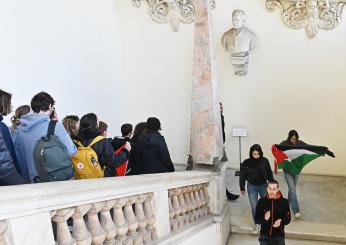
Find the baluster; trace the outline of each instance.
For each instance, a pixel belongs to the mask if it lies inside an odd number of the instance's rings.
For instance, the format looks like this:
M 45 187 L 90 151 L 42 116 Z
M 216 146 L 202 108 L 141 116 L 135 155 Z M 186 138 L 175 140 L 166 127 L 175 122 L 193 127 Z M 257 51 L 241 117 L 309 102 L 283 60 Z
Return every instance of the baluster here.
M 185 217 L 181 216 L 182 212 L 182 209 L 181 209 L 178 196 L 180 195 L 181 191 L 180 187 L 175 189 L 173 189 L 172 194 L 172 203 L 173 207 L 175 210 L 175 216 L 178 223 L 178 226 L 179 228 L 183 227 L 184 223 L 184 218 Z
M 138 195 L 137 199 L 135 202 L 135 214 L 137 218 L 138 222 L 138 231 L 140 238 L 139 238 L 142 243 L 141 244 L 145 243 L 144 242 L 144 236 L 145 238 L 147 231 L 146 233 L 147 220 L 145 216 L 144 211 L 143 204 L 146 198 L 146 195 L 144 194 L 140 194 L 142 195 Z
M 185 190 L 184 195 L 185 202 L 187 206 L 187 210 L 188 222 L 191 223 L 193 219 L 193 215 L 192 210 L 193 210 L 192 206 L 193 206 L 191 202 L 190 196 L 191 186 L 187 186 Z
M 84 216 L 91 208 L 91 204 L 89 204 L 85 205 L 79 206 L 75 208 L 75 212 L 72 216 L 73 222 L 73 230 L 72 234 L 76 241 L 77 245 L 90 245 L 92 241 L 92 236 L 90 232 L 87 229 L 86 225 L 84 221 Z
M 172 204 L 172 194 L 173 190 L 168 190 L 169 198 L 168 196 L 169 208 L 170 224 L 171 230 L 174 231 L 177 229 L 178 229 L 178 221 L 175 217 L 175 210 Z
M 0 245 L 5 245 L 7 244 L 5 238 L 5 232 L 6 232 L 8 227 L 6 221 L 0 221 Z
M 188 189 L 188 187 L 183 187 L 182 190 L 181 195 L 179 195 L 179 203 L 183 203 L 183 206 L 186 206 L 182 210 L 184 217 L 184 222 L 186 225 L 190 223 L 189 215 L 188 208 L 189 210 L 188 205 L 190 204 L 186 203 L 186 201 L 185 194 Z
M 208 192 L 208 183 L 202 185 L 204 186 L 202 187 L 205 201 L 206 201 L 206 203 L 204 211 L 205 215 L 208 215 L 209 213 L 209 204 L 210 200 Z
M 134 213 L 133 209 L 133 205 L 136 200 L 137 200 L 137 196 L 132 196 L 128 198 L 128 202 L 125 205 L 124 210 L 125 218 L 128 224 L 128 236 L 133 240 L 133 244 L 135 245 L 139 245 L 143 243 L 143 240 L 141 243 L 139 235 L 137 232 L 138 225 L 138 221 Z
M 184 226 L 185 224 L 185 215 L 187 208 L 184 200 L 183 193 L 184 188 L 179 188 L 175 190 L 177 191 L 176 192 L 177 198 L 179 205 L 179 213 L 178 220 L 179 226 L 180 228 Z
M 173 189 L 172 192 L 172 204 L 175 211 L 175 216 L 179 217 L 178 216 L 180 215 L 181 211 L 178 199 L 178 195 L 179 191 L 178 189 Z
M 156 230 L 154 226 L 155 221 L 155 217 L 153 212 L 151 202 L 153 197 L 153 193 L 149 193 L 148 192 L 147 197 L 144 202 L 144 212 L 147 219 L 147 229 L 149 232 L 151 236 L 151 240 L 153 241 L 157 239 L 157 235 Z
M 198 217 L 199 218 L 203 217 L 203 213 L 202 208 L 203 202 L 202 202 L 200 197 L 199 194 L 199 190 L 201 187 L 201 185 L 197 185 L 195 186 L 194 195 L 195 199 L 197 203 L 197 211 L 196 209 Z
M 105 204 L 105 202 L 98 202 L 100 203 L 96 203 L 92 204 L 91 208 L 88 212 L 87 214 L 88 220 L 87 226 L 92 235 L 92 244 L 95 245 L 102 245 L 105 239 L 106 234 L 101 225 L 98 216 L 98 214 Z
M 57 223 L 57 244 L 62 245 L 75 245 L 76 243 L 75 239 L 72 237 L 69 228 L 67 224 L 67 220 L 75 213 L 74 208 L 65 208 L 67 209 L 63 209 L 57 210 L 55 216 L 53 216 L 52 220 Z
M 116 201 L 114 200 L 109 200 L 111 201 L 106 201 L 105 205 L 100 212 L 100 222 L 106 234 L 104 243 L 102 244 L 107 245 L 111 245 L 115 244 L 116 228 L 116 227 L 113 221 L 110 213 L 110 209 L 112 209 Z
M 128 200 L 128 198 L 119 198 L 121 199 L 116 199 L 116 201 L 114 207 L 114 215 L 113 220 L 114 220 L 117 227 L 116 239 L 116 243 L 119 244 L 131 244 L 132 240 L 128 237 L 126 235 L 128 231 L 128 225 L 125 219 L 124 214 L 122 209 Z
M 201 199 L 202 205 L 201 211 L 202 217 L 206 216 L 205 209 L 206 211 L 207 202 L 205 200 L 203 190 L 203 185 L 201 185 L 201 189 L 200 187 L 198 191 L 199 195 L 200 199 Z
M 196 210 L 197 206 L 197 202 L 194 197 L 194 193 L 195 187 L 193 186 L 191 186 L 191 189 L 189 193 L 191 202 L 192 214 L 192 221 L 195 221 L 197 218 L 197 214 Z

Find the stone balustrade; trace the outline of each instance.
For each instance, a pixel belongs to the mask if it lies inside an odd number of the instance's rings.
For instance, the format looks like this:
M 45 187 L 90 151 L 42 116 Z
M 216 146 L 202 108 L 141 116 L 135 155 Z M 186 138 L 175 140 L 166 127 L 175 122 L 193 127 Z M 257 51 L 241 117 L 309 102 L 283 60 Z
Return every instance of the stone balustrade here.
M 156 231 L 154 227 L 155 217 L 153 213 L 152 204 L 153 192 L 143 194 L 100 202 L 73 207 L 55 210 L 51 212 L 52 221 L 56 224 L 56 236 L 57 244 L 64 245 L 76 244 L 81 245 L 93 244 L 97 245 L 101 244 L 110 245 L 117 244 L 132 245 L 137 245 L 148 244 L 157 238 Z
M 35 245 L 39 244 L 50 245 L 75 245 L 104 244 L 109 245 L 113 244 L 120 245 L 162 244 L 176 236 L 176 231 L 210 214 L 208 189 L 211 176 L 209 172 L 190 171 L 184 172 L 96 179 L 82 180 L 14 186 L 0 187 L 0 245 Z M 212 224 L 214 218 L 210 217 L 206 224 Z
M 206 216 L 210 213 L 209 205 L 208 184 L 201 184 L 197 185 L 194 185 L 171 189 L 168 191 L 169 197 L 169 211 L 171 231 L 175 231 L 202 218 Z

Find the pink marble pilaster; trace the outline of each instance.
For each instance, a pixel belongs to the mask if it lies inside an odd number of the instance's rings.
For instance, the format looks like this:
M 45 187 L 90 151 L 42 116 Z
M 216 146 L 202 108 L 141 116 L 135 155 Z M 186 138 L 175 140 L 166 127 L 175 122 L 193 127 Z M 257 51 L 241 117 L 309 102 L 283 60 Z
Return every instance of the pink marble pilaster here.
M 193 57 L 193 70 L 191 116 L 190 151 L 194 163 L 201 164 L 207 164 L 212 165 L 215 157 L 221 160 L 223 148 L 221 128 L 221 122 L 219 106 L 220 99 L 219 99 L 216 63 L 214 44 L 212 34 L 211 9 L 209 5 L 209 0 L 196 0 L 196 12 Z

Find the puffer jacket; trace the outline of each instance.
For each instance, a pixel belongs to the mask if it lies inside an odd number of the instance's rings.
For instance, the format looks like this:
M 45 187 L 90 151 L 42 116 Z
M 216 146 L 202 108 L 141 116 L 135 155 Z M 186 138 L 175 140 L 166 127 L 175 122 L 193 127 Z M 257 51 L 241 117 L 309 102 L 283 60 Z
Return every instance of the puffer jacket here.
M 8 149 L 5 142 L 2 131 L 0 129 L 0 179 L 3 177 L 7 176 L 14 172 L 16 172 L 16 168 L 15 168 L 13 160 L 9 150 Z

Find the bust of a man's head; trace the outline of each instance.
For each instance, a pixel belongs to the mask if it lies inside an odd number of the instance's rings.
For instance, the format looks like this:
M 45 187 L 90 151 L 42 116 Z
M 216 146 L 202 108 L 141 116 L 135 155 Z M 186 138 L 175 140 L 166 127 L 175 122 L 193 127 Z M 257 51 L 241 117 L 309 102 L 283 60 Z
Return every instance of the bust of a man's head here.
M 245 23 L 245 12 L 242 10 L 235 10 L 232 12 L 232 16 L 233 26 L 235 29 L 240 29 L 244 27 Z

